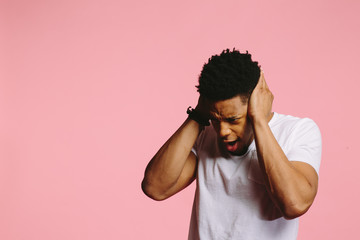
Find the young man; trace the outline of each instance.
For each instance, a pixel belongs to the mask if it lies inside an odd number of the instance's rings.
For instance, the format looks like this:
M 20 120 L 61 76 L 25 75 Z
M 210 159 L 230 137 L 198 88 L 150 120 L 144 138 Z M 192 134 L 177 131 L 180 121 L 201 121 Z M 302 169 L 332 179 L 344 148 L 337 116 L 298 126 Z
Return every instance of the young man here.
M 159 150 L 147 166 L 142 186 L 144 193 L 155 200 L 163 200 L 175 194 L 186 187 L 196 178 L 197 183 L 189 234 L 189 239 L 250 239 L 266 239 L 287 240 L 296 239 L 298 230 L 298 218 L 308 210 L 313 202 L 317 192 L 321 150 L 321 137 L 317 125 L 308 118 L 302 119 L 272 112 L 273 96 L 267 85 L 257 62 L 252 61 L 250 54 L 227 50 L 218 55 L 212 56 L 202 69 L 197 88 L 200 95 L 196 109 L 188 108 L 188 117 L 182 125 Z M 210 120 L 212 126 L 207 126 Z

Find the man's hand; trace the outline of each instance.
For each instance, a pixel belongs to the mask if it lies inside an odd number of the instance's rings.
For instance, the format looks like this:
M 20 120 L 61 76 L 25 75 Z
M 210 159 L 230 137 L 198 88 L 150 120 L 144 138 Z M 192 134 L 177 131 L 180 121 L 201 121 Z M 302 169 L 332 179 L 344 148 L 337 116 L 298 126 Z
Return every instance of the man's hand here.
M 267 123 L 271 118 L 272 108 L 272 104 L 274 97 L 267 84 L 264 77 L 264 73 L 261 71 L 259 80 L 249 99 L 248 108 L 248 115 L 252 122 L 265 120 Z
M 210 119 L 210 104 L 209 100 L 204 97 L 200 95 L 198 101 L 198 103 L 195 109 L 199 112 L 204 119 Z

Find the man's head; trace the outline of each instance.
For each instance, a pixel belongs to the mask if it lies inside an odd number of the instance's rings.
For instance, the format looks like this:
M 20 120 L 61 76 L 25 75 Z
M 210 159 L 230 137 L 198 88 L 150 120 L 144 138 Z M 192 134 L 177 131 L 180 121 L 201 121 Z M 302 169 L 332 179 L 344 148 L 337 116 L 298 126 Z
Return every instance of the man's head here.
M 218 135 L 220 141 L 220 145 L 231 154 L 240 155 L 244 154 L 253 140 L 253 130 L 249 119 L 247 115 L 248 105 L 248 100 L 251 94 L 258 82 L 260 75 L 260 69 L 257 62 L 252 62 L 250 53 L 241 53 L 235 50 L 231 51 L 228 48 L 219 55 L 212 56 L 204 66 L 199 78 L 199 84 L 197 87 L 201 97 L 205 98 L 208 104 L 209 114 L 214 128 Z
M 251 56 L 248 52 L 242 53 L 234 49 L 231 51 L 228 49 L 223 51 L 220 55 L 213 55 L 204 66 L 199 77 L 199 85 L 197 86 L 199 94 L 210 100 L 216 101 L 229 99 L 239 95 L 246 101 L 251 94 L 257 83 L 260 75 L 260 69 L 257 62 L 252 61 Z

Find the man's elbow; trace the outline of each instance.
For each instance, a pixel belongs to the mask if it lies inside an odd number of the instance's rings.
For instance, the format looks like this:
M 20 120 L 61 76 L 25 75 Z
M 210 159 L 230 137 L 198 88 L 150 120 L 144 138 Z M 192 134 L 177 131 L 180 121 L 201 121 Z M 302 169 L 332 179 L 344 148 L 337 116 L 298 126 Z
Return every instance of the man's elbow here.
M 142 190 L 146 196 L 147 196 L 152 199 L 157 201 L 161 201 L 166 199 L 170 196 L 167 196 L 159 191 L 158 189 L 150 184 L 144 179 L 142 182 L 141 186 Z
M 311 203 L 299 203 L 297 204 L 292 204 L 288 206 L 283 207 L 282 211 L 283 213 L 284 218 L 289 220 L 297 218 L 301 216 L 307 212 L 311 205 Z

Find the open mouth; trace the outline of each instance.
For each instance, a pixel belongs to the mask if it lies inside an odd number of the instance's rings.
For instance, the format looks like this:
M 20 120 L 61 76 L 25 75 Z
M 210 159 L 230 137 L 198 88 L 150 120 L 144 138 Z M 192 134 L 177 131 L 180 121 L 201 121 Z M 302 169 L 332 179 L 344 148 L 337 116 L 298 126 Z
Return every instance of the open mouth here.
M 231 142 L 227 142 L 225 143 L 232 146 L 236 144 L 237 140 Z
M 235 152 L 238 148 L 239 143 L 238 140 L 234 140 L 236 141 L 226 142 L 224 142 L 225 146 L 225 147 L 227 150 L 227 151 L 231 152 Z

